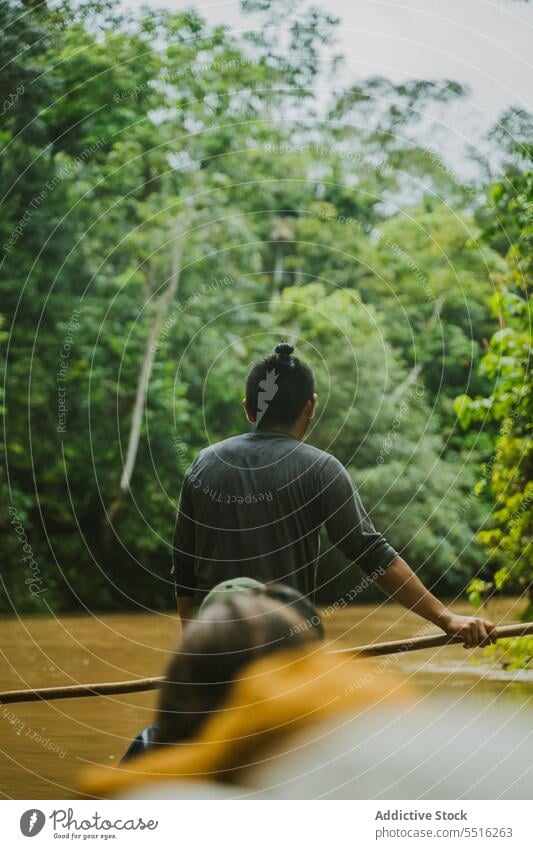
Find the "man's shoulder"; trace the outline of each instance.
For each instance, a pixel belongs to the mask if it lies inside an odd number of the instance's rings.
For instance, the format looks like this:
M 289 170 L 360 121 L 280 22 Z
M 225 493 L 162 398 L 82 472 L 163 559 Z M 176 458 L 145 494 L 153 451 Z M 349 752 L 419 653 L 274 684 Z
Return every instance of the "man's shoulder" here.
M 231 462 L 251 449 L 255 444 L 253 432 L 246 432 L 220 441 L 207 446 L 198 453 L 189 470 L 193 474 L 200 467 L 204 467 L 224 461 Z M 299 442 L 294 439 L 295 445 L 291 448 L 290 455 L 291 459 L 309 468 L 313 468 L 319 475 L 336 476 L 345 471 L 343 464 L 332 454 L 322 449 L 305 442 Z
M 345 468 L 339 459 L 329 452 L 305 442 L 299 442 L 297 453 L 302 464 L 307 467 L 314 470 L 319 480 L 323 483 L 324 479 L 329 479 L 348 474 Z
M 214 461 L 218 459 L 222 459 L 239 451 L 244 450 L 247 440 L 248 434 L 242 434 L 233 436 L 207 446 L 200 451 L 193 462 L 191 468 L 200 463 Z
M 310 444 L 306 442 L 300 442 L 298 448 L 300 455 L 307 460 L 320 469 L 329 463 L 329 461 L 336 459 L 326 451 Z
M 346 469 L 342 462 L 334 455 L 328 452 L 313 446 L 306 446 L 312 450 L 315 459 L 318 470 L 328 475 L 334 476 L 347 473 Z

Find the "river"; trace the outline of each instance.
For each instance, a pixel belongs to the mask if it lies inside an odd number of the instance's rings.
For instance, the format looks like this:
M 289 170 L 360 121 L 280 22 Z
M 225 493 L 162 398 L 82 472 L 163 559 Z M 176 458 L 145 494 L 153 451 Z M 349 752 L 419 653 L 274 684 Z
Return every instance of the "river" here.
M 8 705 L 0 705 L 1 791 L 3 798 L 68 798 L 76 792 L 78 773 L 87 764 L 116 764 L 130 741 L 142 727 L 152 722 L 156 694 L 149 692 L 130 695 Z M 168 612 L 156 614 L 107 614 L 87 616 L 64 615 L 59 618 L 28 617 L 0 621 L 0 690 L 122 680 L 162 674 L 180 634 L 176 618 Z M 393 657 L 392 667 L 410 677 L 422 693 L 483 700 L 505 697 L 533 704 L 533 672 L 507 673 L 485 659 L 481 651 L 467 652 L 458 645 Z M 392 603 L 359 605 L 334 611 L 326 607 L 324 614 L 328 642 L 335 647 L 395 639 L 428 632 L 425 622 Z M 514 599 L 492 601 L 484 615 L 498 623 L 518 621 L 521 605 Z M 467 604 L 453 605 L 457 613 L 471 612 Z M 383 666 L 384 675 L 390 666 Z

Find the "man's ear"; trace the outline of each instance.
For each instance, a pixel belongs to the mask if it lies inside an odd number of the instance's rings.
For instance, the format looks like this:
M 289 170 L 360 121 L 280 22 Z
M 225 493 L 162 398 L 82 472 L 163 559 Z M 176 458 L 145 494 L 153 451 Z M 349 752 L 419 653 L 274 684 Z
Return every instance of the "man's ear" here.
M 247 402 L 246 398 L 244 398 L 242 402 L 245 411 L 246 417 L 249 423 L 254 424 L 256 420 L 256 416 L 252 413 Z
M 307 401 L 305 409 L 306 417 L 311 420 L 315 414 L 317 398 L 317 394 L 313 393 L 312 397 Z

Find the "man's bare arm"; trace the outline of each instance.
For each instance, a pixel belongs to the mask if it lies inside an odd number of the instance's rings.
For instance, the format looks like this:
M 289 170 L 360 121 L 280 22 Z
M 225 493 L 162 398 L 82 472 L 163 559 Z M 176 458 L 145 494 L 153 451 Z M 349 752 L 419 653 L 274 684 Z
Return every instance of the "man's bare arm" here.
M 465 648 L 488 645 L 496 640 L 493 635 L 494 627 L 493 622 L 477 617 L 455 615 L 426 588 L 402 557 L 397 556 L 387 568 L 384 573 L 377 578 L 376 582 L 386 594 L 398 601 L 405 607 L 412 610 L 424 618 L 442 628 L 449 636 L 459 636 L 463 640 Z

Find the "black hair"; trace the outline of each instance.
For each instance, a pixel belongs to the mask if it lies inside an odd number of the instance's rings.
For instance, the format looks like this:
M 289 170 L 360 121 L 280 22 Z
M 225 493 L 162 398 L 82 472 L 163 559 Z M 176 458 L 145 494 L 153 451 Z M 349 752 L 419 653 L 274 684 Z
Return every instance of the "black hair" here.
M 315 391 L 315 382 L 313 373 L 308 365 L 293 355 L 294 346 L 288 343 L 281 343 L 276 345 L 274 353 L 253 365 L 246 379 L 246 400 L 250 413 L 254 416 L 258 428 L 273 426 L 291 426 L 297 419 L 306 403 L 311 399 Z

